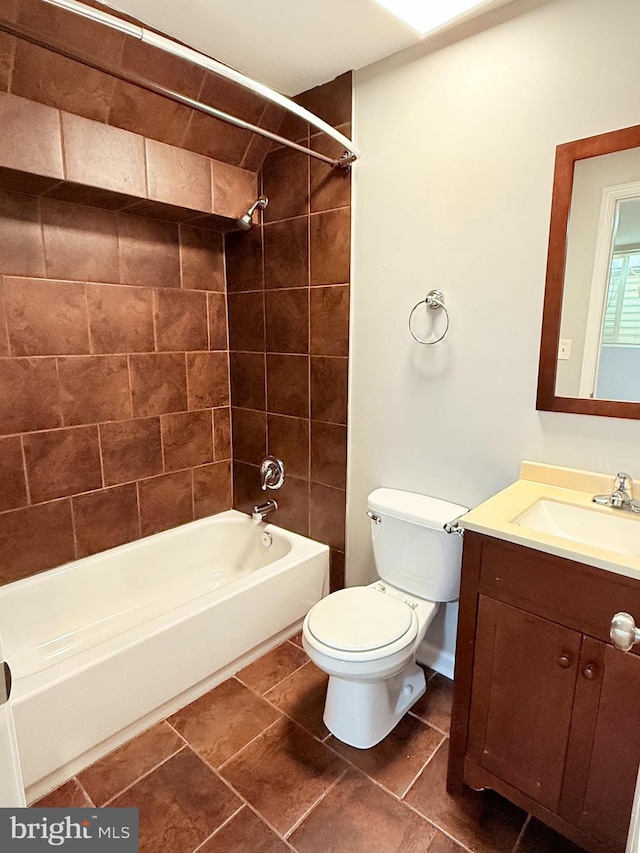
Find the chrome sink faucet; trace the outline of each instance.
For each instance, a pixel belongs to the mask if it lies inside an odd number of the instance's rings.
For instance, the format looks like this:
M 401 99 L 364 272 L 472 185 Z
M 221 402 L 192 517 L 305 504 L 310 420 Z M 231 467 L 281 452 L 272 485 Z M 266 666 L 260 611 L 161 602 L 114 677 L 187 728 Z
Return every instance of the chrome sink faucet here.
M 597 495 L 592 498 L 593 502 L 599 505 L 617 508 L 634 513 L 640 513 L 640 501 L 633 497 L 633 480 L 629 474 L 623 472 L 619 472 L 616 477 L 611 494 Z

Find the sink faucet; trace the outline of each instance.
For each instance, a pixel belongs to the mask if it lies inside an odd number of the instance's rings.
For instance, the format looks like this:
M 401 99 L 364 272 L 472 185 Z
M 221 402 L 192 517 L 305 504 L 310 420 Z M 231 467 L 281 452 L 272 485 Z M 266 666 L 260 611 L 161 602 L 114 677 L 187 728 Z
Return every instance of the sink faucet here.
M 252 518 L 254 521 L 261 522 L 265 520 L 268 514 L 277 510 L 279 506 L 275 500 L 269 500 L 264 503 L 253 507 Z
M 633 498 L 633 480 L 629 474 L 623 472 L 619 472 L 616 477 L 611 494 L 597 495 L 592 498 L 593 502 L 599 505 L 608 506 L 613 508 L 617 508 L 635 513 L 640 513 L 640 501 Z

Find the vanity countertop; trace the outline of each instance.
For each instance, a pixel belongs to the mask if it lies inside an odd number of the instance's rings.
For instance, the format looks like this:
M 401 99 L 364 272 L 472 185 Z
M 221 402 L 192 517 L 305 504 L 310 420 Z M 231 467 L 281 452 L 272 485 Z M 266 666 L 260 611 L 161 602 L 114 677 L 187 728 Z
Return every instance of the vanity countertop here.
M 522 461 L 520 479 L 464 515 L 459 522 L 463 529 L 473 531 L 640 580 L 640 516 L 623 510 L 596 505 L 591 501 L 595 494 L 611 494 L 614 476 L 532 462 Z M 583 541 L 576 535 L 558 535 L 529 527 L 522 517 L 540 501 L 562 504 L 588 511 L 588 518 L 594 522 L 590 534 L 592 539 L 597 539 L 597 527 L 603 516 L 609 517 L 614 524 L 630 525 L 631 539 L 639 544 L 630 546 L 614 537 L 616 550 L 596 544 Z

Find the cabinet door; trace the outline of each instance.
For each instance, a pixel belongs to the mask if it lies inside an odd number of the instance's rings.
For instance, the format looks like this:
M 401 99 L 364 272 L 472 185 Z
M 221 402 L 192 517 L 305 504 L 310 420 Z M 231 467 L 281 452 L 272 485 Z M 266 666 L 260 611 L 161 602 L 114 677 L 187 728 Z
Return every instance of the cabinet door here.
M 591 835 L 604 841 L 617 850 L 624 851 L 640 758 L 640 658 L 590 638 L 584 638 L 576 690 L 575 707 L 562 800 L 562 815 Z
M 475 762 L 551 810 L 558 811 L 581 643 L 580 633 L 481 595 L 478 613 L 471 706 L 468 753 Z

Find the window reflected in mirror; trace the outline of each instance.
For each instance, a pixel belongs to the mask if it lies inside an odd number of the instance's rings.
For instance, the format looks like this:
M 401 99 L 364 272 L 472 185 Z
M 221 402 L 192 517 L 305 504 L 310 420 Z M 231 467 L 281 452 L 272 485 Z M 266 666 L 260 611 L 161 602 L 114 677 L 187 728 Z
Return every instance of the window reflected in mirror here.
M 556 385 L 556 391 L 561 396 L 632 401 L 640 401 L 640 182 L 602 188 L 597 232 L 591 261 L 593 269 L 590 281 L 586 282 L 586 269 L 576 273 L 574 267 L 581 262 L 572 257 L 576 251 L 585 252 L 584 235 L 576 226 L 570 233 Z M 586 318 L 581 321 L 586 306 Z

